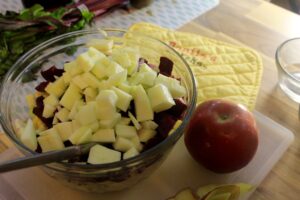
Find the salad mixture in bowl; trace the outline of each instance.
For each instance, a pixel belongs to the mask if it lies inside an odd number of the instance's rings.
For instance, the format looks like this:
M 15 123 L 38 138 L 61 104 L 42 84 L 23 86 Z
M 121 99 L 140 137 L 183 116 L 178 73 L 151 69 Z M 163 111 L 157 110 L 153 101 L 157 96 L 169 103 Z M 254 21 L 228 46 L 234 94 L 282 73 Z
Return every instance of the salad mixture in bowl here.
M 58 36 L 36 47 L 19 59 L 5 77 L 1 86 L 0 95 L 1 124 L 7 134 L 21 151 L 26 155 L 60 150 L 71 146 L 95 142 L 87 154 L 59 162 L 44 165 L 43 169 L 50 175 L 73 187 L 87 191 L 100 192 L 119 190 L 131 186 L 150 175 L 165 159 L 177 140 L 181 137 L 195 107 L 196 95 L 195 83 L 191 70 L 187 64 L 177 52 L 167 45 L 155 39 L 130 32 L 115 30 L 84 30 Z

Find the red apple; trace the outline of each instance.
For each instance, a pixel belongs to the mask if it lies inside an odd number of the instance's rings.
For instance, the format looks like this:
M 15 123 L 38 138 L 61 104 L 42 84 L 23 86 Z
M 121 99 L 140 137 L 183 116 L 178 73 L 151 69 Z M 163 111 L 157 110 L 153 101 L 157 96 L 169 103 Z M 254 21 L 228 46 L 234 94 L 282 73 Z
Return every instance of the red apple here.
M 194 159 L 208 169 L 217 173 L 229 173 L 240 169 L 247 165 L 252 159 L 256 152 L 258 145 L 258 131 L 255 120 L 251 112 L 248 111 L 244 106 L 225 100 L 211 100 L 198 105 L 192 117 L 184 137 L 186 146 L 189 152 Z

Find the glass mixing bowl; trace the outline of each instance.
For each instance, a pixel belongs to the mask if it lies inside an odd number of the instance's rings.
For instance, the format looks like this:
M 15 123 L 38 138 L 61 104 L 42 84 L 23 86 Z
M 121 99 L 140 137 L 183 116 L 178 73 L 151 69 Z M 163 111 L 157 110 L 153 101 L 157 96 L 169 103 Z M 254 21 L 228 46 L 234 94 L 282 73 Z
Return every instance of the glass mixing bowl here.
M 0 120 L 5 132 L 15 144 L 25 155 L 36 154 L 21 143 L 16 136 L 16 131 L 14 127 L 15 120 L 25 120 L 29 118 L 28 108 L 26 103 L 25 96 L 35 92 L 35 87 L 43 80 L 40 71 L 47 69 L 54 65 L 59 68 L 63 68 L 63 64 L 68 61 L 72 60 L 79 54 L 87 50 L 85 45 L 87 41 L 93 38 L 108 38 L 113 39 L 116 45 L 121 45 L 125 44 L 132 47 L 139 47 L 142 57 L 146 59 L 151 63 L 158 65 L 161 56 L 169 57 L 174 63 L 174 75 L 180 79 L 187 92 L 185 99 L 188 105 L 187 109 L 182 120 L 182 124 L 169 136 L 159 144 L 135 157 L 117 162 L 107 164 L 89 165 L 74 163 L 58 162 L 45 165 L 42 168 L 51 176 L 72 187 L 86 191 L 99 192 L 103 192 L 120 190 L 131 186 L 150 175 L 154 170 L 158 168 L 167 157 L 177 140 L 181 137 L 195 107 L 196 99 L 196 94 L 195 81 L 191 69 L 182 57 L 173 49 L 164 43 L 155 39 L 142 35 L 119 30 L 110 29 L 105 31 L 93 30 L 84 30 L 65 34 L 46 41 L 25 54 L 14 64 L 3 80 L 0 90 Z

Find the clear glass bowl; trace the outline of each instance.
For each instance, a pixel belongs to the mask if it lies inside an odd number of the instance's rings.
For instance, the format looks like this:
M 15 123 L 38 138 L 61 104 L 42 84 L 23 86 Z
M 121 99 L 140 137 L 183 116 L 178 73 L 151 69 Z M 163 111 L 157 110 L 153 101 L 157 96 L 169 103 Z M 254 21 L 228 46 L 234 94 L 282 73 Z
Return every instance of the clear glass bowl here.
M 187 124 L 195 107 L 196 95 L 195 81 L 193 77 L 191 69 L 181 56 L 174 50 L 164 43 L 149 37 L 123 31 L 110 29 L 105 31 L 93 30 L 84 30 L 65 34 L 49 40 L 45 42 L 28 52 L 18 60 L 4 78 L 0 90 L 0 109 L 1 113 L 0 118 L 1 124 L 5 132 L 20 150 L 26 155 L 35 153 L 22 144 L 17 138 L 15 134 L 14 121 L 18 119 L 25 120 L 29 118 L 28 108 L 25 99 L 25 95 L 35 93 L 35 86 L 43 80 L 40 74 L 40 70 L 44 70 L 54 65 L 59 68 L 63 68 L 63 63 L 72 60 L 79 54 L 87 50 L 85 43 L 92 38 L 103 38 L 107 37 L 113 39 L 117 45 L 127 44 L 126 45 L 140 48 L 142 56 L 150 62 L 157 65 L 161 56 L 165 56 L 174 61 L 174 75 L 180 79 L 187 91 L 185 99 L 188 105 L 187 110 L 183 118 L 183 123 L 166 139 L 157 145 L 135 157 L 117 162 L 113 163 L 97 165 L 88 165 L 72 163 L 60 162 L 44 165 L 43 168 L 49 175 L 72 187 L 86 191 L 99 192 L 103 192 L 120 190 L 131 186 L 150 175 L 153 171 L 159 167 L 166 158 L 174 145 L 182 135 Z M 32 80 L 32 74 L 35 74 L 36 79 Z
M 280 87 L 287 96 L 293 100 L 298 103 L 300 103 L 300 47 L 300 38 L 294 38 L 286 41 L 281 44 L 277 49 L 275 57 L 278 73 L 278 83 Z

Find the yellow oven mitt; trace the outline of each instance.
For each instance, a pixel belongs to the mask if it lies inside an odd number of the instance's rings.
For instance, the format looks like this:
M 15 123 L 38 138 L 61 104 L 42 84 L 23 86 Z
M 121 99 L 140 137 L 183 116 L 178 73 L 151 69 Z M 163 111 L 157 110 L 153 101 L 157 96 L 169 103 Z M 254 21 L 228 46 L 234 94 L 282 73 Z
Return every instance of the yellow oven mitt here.
M 251 110 L 254 110 L 256 98 L 260 84 L 262 73 L 262 64 L 261 59 L 256 52 L 248 48 L 236 46 L 223 42 L 193 34 L 173 31 L 148 23 L 137 23 L 130 27 L 129 32 L 136 32 L 156 38 L 168 44 L 174 48 L 184 57 L 191 67 L 197 82 L 197 93 L 198 91 L 197 104 L 210 99 L 223 98 L 235 101 L 243 104 Z

